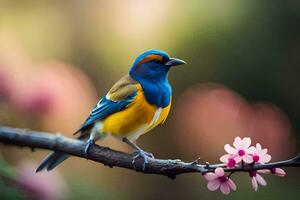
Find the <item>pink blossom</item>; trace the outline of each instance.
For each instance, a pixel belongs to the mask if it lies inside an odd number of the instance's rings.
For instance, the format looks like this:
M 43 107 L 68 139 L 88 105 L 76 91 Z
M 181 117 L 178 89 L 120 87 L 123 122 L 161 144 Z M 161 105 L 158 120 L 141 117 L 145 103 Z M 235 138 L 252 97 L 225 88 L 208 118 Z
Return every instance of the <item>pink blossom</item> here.
M 242 139 L 240 137 L 236 137 L 233 144 L 234 147 L 232 147 L 228 144 L 227 143 L 224 147 L 225 151 L 229 154 L 223 155 L 220 159 L 220 161 L 226 163 L 227 165 L 227 167 L 231 168 L 235 167 L 236 164 L 242 162 L 240 161 L 244 161 L 246 163 L 251 163 L 253 162 L 253 158 L 252 155 L 255 151 L 255 147 L 251 146 L 251 139 L 248 137 L 246 137 Z
M 257 170 L 261 173 L 271 173 L 277 176 L 283 177 L 287 174 L 286 173 L 283 169 L 279 168 L 272 168 L 270 171 L 269 169 Z
M 225 174 L 223 168 L 219 168 L 221 167 L 215 169 L 214 174 L 213 172 L 209 172 L 204 175 L 205 178 L 208 182 L 207 187 L 210 191 L 214 191 L 220 188 L 221 192 L 226 195 L 230 194 L 230 190 L 236 191 L 236 186 L 234 182 L 228 177 Z
M 220 159 L 220 161 L 226 163 L 226 166 L 229 168 L 233 168 L 235 167 L 237 163 L 235 159 L 235 156 L 234 155 L 226 154 L 227 155 L 223 155 Z
M 267 149 L 262 149 L 261 145 L 258 143 L 257 142 L 256 147 L 254 153 L 252 155 L 253 161 L 259 163 L 263 164 L 269 162 L 271 160 L 271 156 L 268 154 L 267 153 Z
M 283 177 L 287 174 L 286 173 L 283 169 L 279 168 L 273 168 L 272 170 L 271 168 L 271 173 L 277 176 Z
M 258 184 L 262 186 L 266 186 L 267 184 L 267 183 L 263 177 L 259 174 L 256 172 L 259 172 L 255 170 L 250 172 L 249 173 L 249 174 L 251 178 L 251 182 L 253 190 L 256 191 L 258 190 Z

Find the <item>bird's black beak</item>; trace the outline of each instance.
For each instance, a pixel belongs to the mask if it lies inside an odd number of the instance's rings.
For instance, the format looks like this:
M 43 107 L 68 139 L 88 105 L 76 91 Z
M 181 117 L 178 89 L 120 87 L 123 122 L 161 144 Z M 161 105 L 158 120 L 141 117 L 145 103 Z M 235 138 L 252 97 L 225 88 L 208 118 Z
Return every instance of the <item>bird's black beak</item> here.
M 171 67 L 172 66 L 176 66 L 186 64 L 186 62 L 182 60 L 175 58 L 171 58 L 164 64 L 167 66 Z

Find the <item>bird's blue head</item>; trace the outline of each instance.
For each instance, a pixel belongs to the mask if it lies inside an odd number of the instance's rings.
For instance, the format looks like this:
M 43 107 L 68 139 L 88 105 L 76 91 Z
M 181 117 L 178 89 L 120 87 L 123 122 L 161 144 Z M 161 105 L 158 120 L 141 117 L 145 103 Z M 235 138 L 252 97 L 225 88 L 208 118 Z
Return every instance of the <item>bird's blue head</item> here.
M 134 62 L 130 70 L 130 76 L 134 79 L 138 81 L 142 80 L 157 81 L 164 80 L 167 78 L 167 74 L 170 68 L 173 66 L 181 65 L 187 63 L 182 60 L 174 58 L 170 58 L 170 57 L 166 52 L 159 50 L 148 50 L 139 55 Z

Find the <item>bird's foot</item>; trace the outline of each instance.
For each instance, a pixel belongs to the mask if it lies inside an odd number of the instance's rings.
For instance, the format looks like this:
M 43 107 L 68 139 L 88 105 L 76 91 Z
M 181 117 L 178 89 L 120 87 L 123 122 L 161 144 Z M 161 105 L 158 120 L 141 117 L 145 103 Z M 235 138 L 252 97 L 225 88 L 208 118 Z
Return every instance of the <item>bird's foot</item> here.
M 153 154 L 151 153 L 146 152 L 142 150 L 137 150 L 132 154 L 134 154 L 132 163 L 134 166 L 135 167 L 136 160 L 139 158 L 142 158 L 143 160 L 142 166 L 142 170 L 145 171 L 146 166 L 149 162 L 148 158 L 149 159 L 150 158 L 154 158 Z
M 95 144 L 95 140 L 93 139 L 88 139 L 88 140 L 85 147 L 85 154 L 87 158 L 89 150 L 91 147 L 92 146 Z

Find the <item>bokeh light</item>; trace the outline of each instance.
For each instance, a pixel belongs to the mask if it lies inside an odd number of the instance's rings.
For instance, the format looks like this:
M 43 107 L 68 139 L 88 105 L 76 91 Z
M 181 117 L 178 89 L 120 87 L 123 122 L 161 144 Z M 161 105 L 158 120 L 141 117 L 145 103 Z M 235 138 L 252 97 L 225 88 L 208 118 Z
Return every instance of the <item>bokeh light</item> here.
M 223 147 L 224 143 L 228 143 L 232 141 L 234 137 L 241 136 L 253 138 L 253 143 L 259 142 L 268 148 L 274 159 L 283 158 L 291 153 L 293 149 L 293 142 L 296 138 L 291 138 L 290 131 L 290 123 L 287 116 L 277 106 L 264 102 L 255 102 L 249 103 L 243 98 L 231 90 L 220 85 L 214 84 L 202 84 L 188 89 L 182 96 L 176 108 L 176 132 L 179 139 L 178 142 L 188 155 L 191 150 L 195 154 L 210 156 L 210 158 L 218 158 Z

